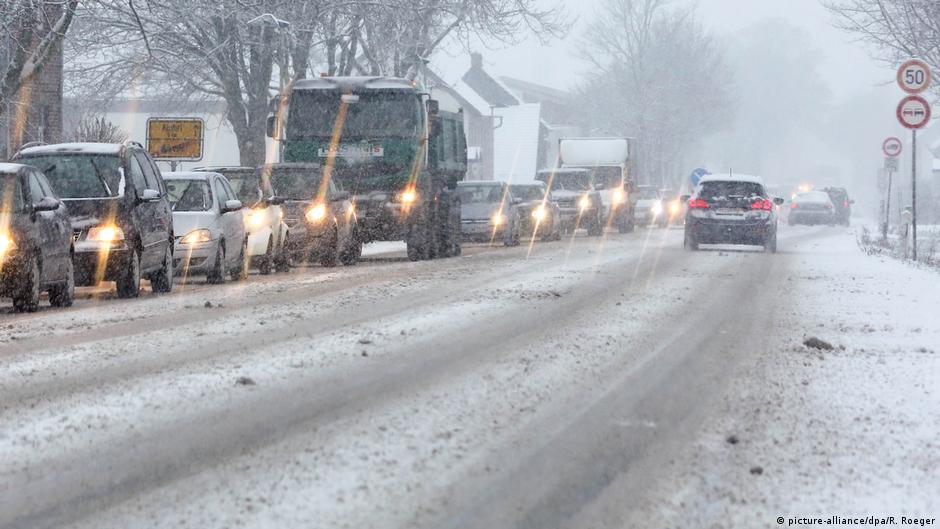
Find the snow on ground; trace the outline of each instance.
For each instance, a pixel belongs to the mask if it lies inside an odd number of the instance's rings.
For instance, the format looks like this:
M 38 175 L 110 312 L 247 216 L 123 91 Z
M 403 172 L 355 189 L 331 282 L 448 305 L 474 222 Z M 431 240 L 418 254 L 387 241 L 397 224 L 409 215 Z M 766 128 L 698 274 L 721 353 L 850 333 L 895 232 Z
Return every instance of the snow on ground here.
M 901 517 L 940 519 L 940 304 L 940 275 L 889 258 L 863 255 L 849 237 L 835 237 L 811 243 L 812 255 L 806 255 L 789 276 L 794 304 L 782 310 L 770 333 L 777 346 L 761 355 L 756 363 L 743 366 L 725 403 L 726 417 L 706 427 L 688 457 L 676 460 L 663 474 L 642 512 L 634 513 L 628 524 L 651 527 L 775 527 L 777 517 L 894 516 L 900 525 Z M 833 350 L 819 350 L 802 345 L 806 337 L 818 337 L 834 346 Z

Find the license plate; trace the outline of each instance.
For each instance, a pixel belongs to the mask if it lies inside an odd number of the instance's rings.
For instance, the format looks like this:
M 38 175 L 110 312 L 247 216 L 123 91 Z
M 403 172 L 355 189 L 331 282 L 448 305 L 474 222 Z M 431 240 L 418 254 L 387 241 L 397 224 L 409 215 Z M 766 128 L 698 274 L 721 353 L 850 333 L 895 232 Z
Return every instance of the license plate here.
M 731 208 L 716 208 L 716 214 L 721 215 L 728 215 L 743 216 L 743 212 L 737 209 Z

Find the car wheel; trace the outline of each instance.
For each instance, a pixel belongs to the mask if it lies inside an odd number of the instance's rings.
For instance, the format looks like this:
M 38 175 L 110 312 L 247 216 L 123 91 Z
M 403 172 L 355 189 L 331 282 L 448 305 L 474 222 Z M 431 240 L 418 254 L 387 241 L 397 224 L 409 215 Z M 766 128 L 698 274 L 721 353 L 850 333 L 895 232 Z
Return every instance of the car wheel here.
M 226 256 L 224 240 L 220 240 L 217 246 L 214 267 L 207 273 L 207 282 L 211 284 L 222 284 L 226 281 L 225 270 L 225 266 Z
M 259 272 L 263 275 L 270 275 L 274 270 L 274 246 L 273 237 L 268 239 L 269 240 L 265 254 L 263 255 L 259 265 Z
M 248 275 L 248 259 L 247 255 L 248 249 L 248 242 L 247 237 L 242 244 L 238 262 L 236 266 L 230 272 L 230 277 L 232 281 L 241 281 L 247 279 Z
M 165 252 L 164 263 L 162 269 L 152 274 L 150 278 L 152 290 L 156 293 L 168 293 L 172 290 L 174 274 L 174 268 L 172 251 L 168 245 Z
M 289 272 L 291 268 L 291 255 L 286 241 L 288 237 L 285 235 L 282 240 L 279 250 L 274 260 L 274 267 L 276 272 L 280 273 Z
M 74 265 L 72 259 L 69 257 L 67 265 L 65 282 L 59 284 L 49 289 L 49 297 L 51 305 L 58 307 L 68 307 L 72 306 L 74 299 L 75 280 L 74 275 Z
M 339 242 L 338 233 L 334 230 L 332 241 L 320 256 L 319 263 L 320 261 L 321 266 L 330 268 L 338 266 L 339 260 Z
M 37 310 L 39 305 L 40 294 L 41 272 L 38 257 L 34 255 L 29 258 L 29 261 L 24 268 L 24 272 L 21 276 L 12 297 L 14 309 L 19 312 L 33 312 Z
M 130 256 L 123 271 L 116 280 L 117 294 L 119 298 L 131 298 L 138 297 L 139 293 L 141 276 L 140 267 L 140 259 L 138 250 L 135 248 L 130 251 Z
M 691 234 L 689 229 L 687 228 L 684 235 L 684 249 L 691 251 L 696 251 L 699 249 L 699 245 L 692 234 Z
M 777 253 L 777 236 L 775 231 L 771 236 L 769 236 L 765 242 L 764 247 L 765 252 L 772 253 Z
M 358 263 L 361 257 L 363 245 L 355 236 L 351 236 L 348 243 L 342 252 L 341 261 L 345 266 L 352 266 Z

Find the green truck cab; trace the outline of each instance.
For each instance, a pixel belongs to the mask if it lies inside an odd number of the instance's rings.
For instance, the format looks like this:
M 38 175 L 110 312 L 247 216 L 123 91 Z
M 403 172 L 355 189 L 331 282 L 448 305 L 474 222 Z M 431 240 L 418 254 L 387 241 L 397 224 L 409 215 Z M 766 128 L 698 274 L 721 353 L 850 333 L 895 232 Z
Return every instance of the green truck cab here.
M 385 77 L 322 77 L 295 81 L 280 99 L 275 113 L 268 117 L 268 135 L 279 142 L 283 162 L 312 162 L 320 165 L 324 178 L 332 179 L 341 189 L 350 192 L 358 220 L 357 237 L 364 243 L 375 241 L 406 241 L 410 260 L 419 260 L 460 255 L 460 206 L 456 191 L 457 182 L 464 179 L 467 171 L 467 153 L 462 110 L 457 108 L 445 110 L 415 83 L 405 79 Z

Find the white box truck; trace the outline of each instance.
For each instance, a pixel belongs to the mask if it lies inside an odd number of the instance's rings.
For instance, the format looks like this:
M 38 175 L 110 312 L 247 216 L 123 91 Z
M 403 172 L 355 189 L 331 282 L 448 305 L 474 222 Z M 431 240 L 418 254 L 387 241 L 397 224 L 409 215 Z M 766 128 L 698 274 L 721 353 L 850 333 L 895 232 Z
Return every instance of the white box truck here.
M 590 173 L 590 183 L 602 203 L 600 209 L 602 222 L 608 227 L 615 227 L 622 233 L 631 232 L 635 229 L 634 210 L 636 199 L 633 192 L 636 186 L 635 169 L 635 161 L 632 155 L 634 150 L 635 140 L 631 138 L 565 138 L 559 140 L 559 165 L 561 169 L 587 169 Z

